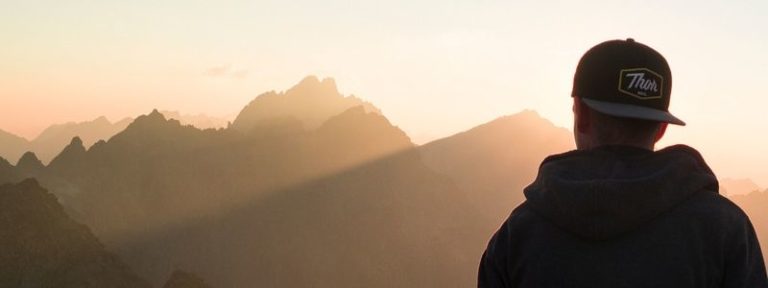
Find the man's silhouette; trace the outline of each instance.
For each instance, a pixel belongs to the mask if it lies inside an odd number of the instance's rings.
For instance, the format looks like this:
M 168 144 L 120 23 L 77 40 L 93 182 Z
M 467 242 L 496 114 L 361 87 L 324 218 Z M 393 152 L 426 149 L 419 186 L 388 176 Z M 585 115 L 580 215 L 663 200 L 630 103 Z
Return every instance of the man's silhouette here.
M 628 39 L 604 42 L 590 49 L 580 60 L 574 78 L 573 92 L 574 132 L 577 150 L 548 157 L 541 165 L 536 180 L 524 190 L 526 201 L 516 208 L 491 239 L 479 265 L 478 287 L 768 287 L 764 262 L 754 230 L 748 218 L 740 208 L 719 194 L 716 177 L 696 150 L 680 144 L 654 152 L 654 145 L 664 134 L 667 123 L 685 125 L 682 121 L 668 112 L 672 80 L 669 67 L 662 55 L 646 45 Z

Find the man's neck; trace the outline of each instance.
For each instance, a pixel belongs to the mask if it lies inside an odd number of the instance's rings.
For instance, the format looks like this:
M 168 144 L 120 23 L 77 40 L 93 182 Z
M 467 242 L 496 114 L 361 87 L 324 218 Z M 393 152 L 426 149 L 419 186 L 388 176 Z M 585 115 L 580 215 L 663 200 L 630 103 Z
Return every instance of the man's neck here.
M 577 142 L 577 150 L 588 150 L 606 146 L 625 146 L 642 149 L 650 151 L 654 151 L 656 146 L 652 143 L 650 144 L 628 143 L 602 143 L 592 142 L 588 143 L 582 143 L 579 146 Z

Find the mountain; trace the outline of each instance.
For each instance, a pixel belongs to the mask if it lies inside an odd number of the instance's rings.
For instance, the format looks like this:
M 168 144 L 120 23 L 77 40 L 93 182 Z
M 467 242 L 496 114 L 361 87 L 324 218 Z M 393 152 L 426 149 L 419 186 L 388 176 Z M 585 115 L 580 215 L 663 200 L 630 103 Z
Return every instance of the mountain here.
M 229 130 L 200 130 L 191 126 L 183 126 L 179 121 L 166 119 L 157 111 L 139 117 L 124 130 L 105 142 L 96 144 L 84 154 L 67 161 L 56 161 L 43 181 L 52 184 L 55 179 L 63 178 L 67 179 L 67 190 L 76 191 L 78 200 L 66 201 L 76 203 L 76 210 L 83 215 L 94 215 L 92 220 L 84 219 L 108 243 L 135 233 L 142 233 L 149 229 L 158 229 L 194 215 L 212 213 L 283 188 L 326 175 L 412 147 L 406 135 L 379 115 L 353 108 L 333 117 L 316 130 L 308 131 L 291 124 L 258 128 L 248 135 Z M 169 203 L 173 203 L 173 209 L 168 209 Z
M 201 130 L 166 117 L 156 110 L 138 117 L 121 132 L 86 149 L 81 138 L 73 138 L 57 157 L 35 176 L 61 198 L 72 217 L 90 226 L 99 238 L 144 277 L 157 285 L 176 269 L 195 271 L 218 287 L 247 287 L 257 283 L 270 287 L 358 287 L 363 282 L 369 287 L 473 286 L 477 261 L 493 231 L 520 200 L 521 188 L 530 182 L 540 161 L 547 155 L 570 149 L 570 135 L 532 112 L 505 117 L 459 134 L 417 148 L 403 131 L 391 124 L 375 107 L 356 98 L 340 95 L 332 81 L 308 77 L 284 93 L 262 94 L 246 106 L 230 128 Z M 305 112 L 316 106 L 318 113 Z
M 50 162 L 53 157 L 60 153 L 73 137 L 79 137 L 85 147 L 89 147 L 95 142 L 108 139 L 120 131 L 126 128 L 132 119 L 127 118 L 117 122 L 113 123 L 104 117 L 99 117 L 91 121 L 77 122 L 71 122 L 63 124 L 56 124 L 47 128 L 37 137 L 30 142 L 30 151 L 34 151 L 44 163 Z
M 527 110 L 514 115 L 502 117 L 464 132 L 428 143 L 418 148 L 422 159 L 429 168 L 450 177 L 461 189 L 470 195 L 479 195 L 471 198 L 473 208 L 483 212 L 500 223 L 507 217 L 511 210 L 524 200 L 522 189 L 534 180 L 540 163 L 546 156 L 575 149 L 571 133 L 566 129 L 557 127 L 533 111 Z
M 72 216 L 90 226 L 108 246 L 112 247 L 143 275 L 156 284 L 177 268 L 200 272 L 205 278 L 221 287 L 248 286 L 268 278 L 275 283 L 298 280 L 289 268 L 271 276 L 268 263 L 279 263 L 286 250 L 284 239 L 309 238 L 321 228 L 308 222 L 303 230 L 287 234 L 280 232 L 313 217 L 312 212 L 319 208 L 317 217 L 325 217 L 335 232 L 322 237 L 330 246 L 333 237 L 341 237 L 333 246 L 338 255 L 314 255 L 311 260 L 336 259 L 380 284 L 386 283 L 385 279 L 404 272 L 398 263 L 414 262 L 409 267 L 427 266 L 434 259 L 456 255 L 435 255 L 440 249 L 435 248 L 416 250 L 419 256 L 397 255 L 396 249 L 410 249 L 432 243 L 450 228 L 453 234 L 475 229 L 472 225 L 460 224 L 467 229 L 452 228 L 465 220 L 451 215 L 457 208 L 441 208 L 464 202 L 446 200 L 461 196 L 447 178 L 436 174 L 422 165 L 408 136 L 379 113 L 359 105 L 340 110 L 312 129 L 294 117 L 260 121 L 246 133 L 233 129 L 201 130 L 164 117 L 158 110 L 138 117 L 121 132 L 86 149 L 77 137 L 37 176 L 63 198 Z M 427 274 L 407 272 L 400 283 L 450 283 L 449 279 L 437 277 L 441 269 Z M 317 283 L 360 285 L 340 270 L 319 273 Z M 474 264 L 477 250 L 449 264 L 452 275 Z M 248 258 L 263 259 L 263 266 L 235 265 L 226 264 L 229 258 L 244 260 Z M 343 248 L 352 246 L 359 229 L 366 240 L 355 248 L 359 255 L 343 255 Z M 355 218 L 372 223 L 380 223 L 383 228 L 341 225 Z M 197 261 L 212 247 L 232 247 L 205 261 Z M 448 237 L 441 245 L 448 250 L 464 238 L 463 234 Z M 258 250 L 242 251 L 236 248 L 239 241 L 249 241 L 254 249 L 263 244 Z M 226 232 L 196 234 L 192 232 L 235 226 Z M 406 227 L 415 237 L 407 241 L 397 239 Z M 391 239 L 394 246 L 383 250 L 379 239 Z M 377 258 L 386 259 L 387 265 L 364 262 Z M 463 283 L 471 283 L 472 273 L 464 273 Z M 307 261 L 301 268 L 308 273 L 314 269 Z M 299 254 L 290 257 L 296 263 L 303 262 Z M 387 161 L 408 151 L 409 156 Z M 314 246 L 308 242 L 301 250 L 306 251 Z M 191 232 L 168 233 L 188 228 Z M 270 254 L 274 258 L 259 257 L 261 253 Z M 254 219 L 272 220 L 253 224 Z M 167 237 L 189 236 L 169 241 Z M 263 223 L 266 227 L 246 227 Z M 477 237 L 486 238 L 478 233 L 470 233 Z M 290 91 L 307 90 L 294 87 Z M 279 247 L 273 254 L 270 247 Z
M 382 115 L 368 111 L 362 106 L 356 106 L 328 119 L 313 133 L 316 139 L 313 145 L 317 150 L 316 155 L 323 158 L 321 162 L 328 163 L 329 167 L 323 168 L 331 173 L 340 171 L 362 163 L 379 159 L 414 147 L 409 137 L 401 130 L 394 126 Z
M 0 183 L 5 183 L 17 181 L 20 177 L 16 168 L 5 159 L 0 156 Z
M 226 212 L 180 223 L 153 235 L 122 243 L 120 252 L 135 267 L 143 267 L 142 276 L 183 264 L 185 268 L 198 271 L 221 287 L 244 286 L 256 279 L 266 287 L 355 287 L 363 283 L 368 287 L 403 287 L 474 286 L 477 262 L 490 236 L 522 198 L 521 188 L 531 181 L 538 165 L 547 155 L 565 151 L 572 146 L 568 130 L 556 127 L 531 111 L 501 118 L 476 128 L 421 147 L 414 147 L 313 180 L 304 182 L 250 201 Z M 364 123 L 352 115 L 369 115 L 372 124 L 380 120 L 356 108 L 337 116 L 343 135 L 358 135 L 365 129 L 352 129 L 356 123 Z M 361 135 L 353 145 L 345 146 L 342 151 L 364 147 L 361 143 L 382 143 L 382 139 Z M 334 136 L 338 143 L 354 143 L 342 136 Z M 399 133 L 392 133 L 387 139 L 399 139 Z M 526 172 L 518 173 L 510 169 L 524 168 Z M 156 262 L 169 254 L 168 262 Z M 150 279 L 158 279 L 164 272 L 159 272 Z M 331 128 L 334 120 L 329 120 L 324 125 Z
M 727 195 L 742 195 L 761 190 L 759 186 L 750 179 L 747 178 L 739 179 L 723 178 L 725 179 L 719 179 L 720 189 L 720 193 Z
M 232 124 L 233 129 L 245 132 L 266 122 L 290 118 L 297 119 L 308 129 L 314 129 L 318 127 L 329 118 L 355 106 L 362 106 L 366 112 L 381 114 L 380 110 L 371 104 L 353 96 L 343 96 L 338 92 L 335 81 L 329 77 L 320 81 L 316 76 L 308 76 L 293 87 L 283 93 L 269 92 L 260 95 L 243 108 Z
M 78 122 L 70 122 L 63 124 L 55 124 L 48 127 L 37 137 L 31 141 L 4 131 L 0 130 L 0 157 L 14 161 L 27 151 L 33 151 L 43 163 L 49 163 L 54 156 L 58 155 L 72 138 L 78 137 L 86 149 L 101 140 L 106 140 L 126 128 L 134 119 L 126 118 L 114 123 L 110 122 L 107 118 L 102 116 L 90 121 Z M 217 128 L 226 128 L 229 119 L 212 117 L 203 114 L 193 115 L 182 114 L 177 111 L 162 111 L 165 117 L 178 120 L 184 125 L 192 125 L 201 129 Z
M 79 137 L 87 148 L 98 140 L 107 139 L 118 132 L 122 130 L 129 124 L 132 119 L 128 118 L 112 123 L 104 117 L 99 117 L 91 121 L 79 122 L 71 122 L 63 124 L 56 124 L 48 127 L 41 134 L 31 141 L 25 139 L 0 130 L 0 156 L 11 161 L 17 161 L 21 155 L 27 152 L 34 152 L 36 156 L 44 163 L 50 162 L 53 157 L 59 154 L 62 150 L 73 137 Z
M 29 146 L 30 144 L 28 140 L 5 131 L 0 130 L 0 156 L 10 161 L 17 161 L 22 154 L 29 150 Z
M 350 287 L 365 283 L 372 287 L 472 285 L 478 258 L 491 234 L 516 203 L 512 201 L 521 192 L 510 190 L 527 184 L 539 163 L 546 155 L 570 144 L 567 132 L 531 113 L 506 117 L 429 146 L 418 148 L 412 145 L 405 134 L 391 125 L 383 116 L 355 107 L 329 119 L 314 131 L 308 131 L 289 123 L 245 136 L 216 132 L 236 143 L 248 143 L 210 151 L 233 153 L 244 149 L 257 154 L 242 154 L 225 165 L 209 163 L 220 180 L 230 183 L 245 183 L 227 174 L 251 171 L 254 179 L 283 179 L 284 185 L 259 186 L 259 181 L 233 186 L 249 186 L 246 192 L 259 197 L 238 197 L 238 205 L 222 205 L 228 209 L 169 223 L 161 228 L 145 230 L 140 237 L 123 237 L 115 242 L 121 255 L 145 276 L 156 281 L 175 267 L 181 266 L 201 273 L 220 287 L 243 286 L 257 280 L 266 286 L 281 287 L 331 286 Z M 159 154 L 153 151 L 172 138 L 187 144 L 196 142 L 172 132 L 180 127 L 164 130 L 157 126 L 176 126 L 156 115 L 138 117 L 137 122 L 104 145 L 104 149 L 123 140 L 145 148 L 139 150 L 165 163 L 179 162 L 158 155 L 188 149 L 181 146 Z M 465 179 L 456 174 L 437 173 L 426 164 L 442 158 L 446 165 L 469 165 L 472 159 L 456 151 L 467 146 L 477 146 L 473 157 L 486 160 L 487 167 L 508 172 L 521 159 L 530 162 L 530 174 L 519 174 L 485 170 L 493 175 L 506 175 L 512 179 L 495 180 L 482 189 L 466 189 L 487 179 L 480 173 Z M 195 184 L 195 177 L 173 177 L 183 167 L 202 165 L 183 164 L 164 170 L 165 176 L 191 182 L 182 192 L 156 191 L 152 199 L 168 199 L 156 196 L 183 193 L 187 199 L 171 202 L 176 207 L 185 207 L 187 202 L 208 190 L 232 196 L 243 193 L 224 189 L 205 189 L 195 193 L 192 187 L 215 181 L 205 173 L 195 174 L 202 182 Z M 508 158 L 492 157 L 494 153 L 526 154 Z M 317 170 L 327 170 L 312 177 L 298 177 Z M 515 138 L 511 136 L 535 132 L 538 136 Z M 154 179 L 155 185 L 170 187 L 161 179 Z M 492 214 L 482 207 L 498 207 Z M 183 154 L 186 162 L 195 154 Z M 518 147 L 505 142 L 515 140 Z M 426 157 L 433 157 L 432 161 L 422 161 Z M 143 173 L 155 175 L 151 169 Z M 453 183 L 463 183 L 461 189 Z M 137 203 L 133 200 L 120 203 Z
M 27 176 L 36 176 L 41 173 L 42 173 L 45 168 L 45 166 L 37 157 L 35 153 L 31 152 L 27 152 L 22 155 L 22 157 L 17 161 L 16 168 L 20 174 Z
M 70 219 L 58 203 L 55 197 L 44 189 L 34 180 L 29 179 L 16 184 L 0 184 L 0 268 L 0 287 L 132 287 L 150 287 L 147 283 L 134 274 L 129 268 L 114 255 L 106 251 L 104 247 L 86 227 Z
M 380 115 L 353 108 L 329 119 L 315 131 L 308 131 L 289 125 L 276 131 L 265 128 L 248 136 L 228 131 L 199 130 L 165 118 L 157 112 L 138 117 L 127 129 L 102 144 L 95 145 L 76 161 L 55 162 L 61 171 L 80 171 L 79 175 L 66 176 L 83 191 L 79 196 L 79 214 L 112 246 L 155 284 L 179 264 L 202 263 L 193 271 L 217 271 L 231 265 L 213 266 L 214 260 L 195 262 L 176 259 L 201 255 L 187 251 L 172 253 L 178 249 L 191 247 L 197 251 L 210 249 L 208 245 L 231 247 L 230 241 L 243 241 L 234 235 L 212 234 L 218 240 L 213 241 L 207 236 L 169 241 L 152 241 L 138 251 L 126 252 L 125 247 L 138 240 L 146 239 L 178 226 L 198 222 L 202 219 L 222 217 L 218 215 L 255 201 L 263 201 L 287 187 L 309 182 L 316 178 L 336 173 L 413 147 L 406 135 Z M 244 286 L 268 275 L 253 272 L 254 266 L 241 266 L 220 277 L 212 272 L 203 275 L 221 287 Z M 167 244 L 180 245 L 174 249 L 162 248 L 167 252 L 142 258 L 153 247 Z M 265 228 L 248 235 L 243 239 L 257 243 L 268 232 Z M 258 256 L 234 249 L 220 254 L 227 257 Z M 282 202 L 275 206 L 281 214 L 297 210 Z M 389 182 L 381 179 L 360 182 L 366 186 Z M 376 194 L 357 187 L 354 192 L 362 196 Z M 275 281 L 293 278 L 288 274 L 278 274 Z M 239 218 L 235 223 L 251 222 L 252 218 Z M 343 216 L 344 211 L 327 211 L 334 215 Z M 355 194 L 347 187 L 345 198 Z M 352 181 L 344 181 L 336 185 L 344 187 Z M 233 284 L 234 274 L 243 279 Z M 341 241 L 338 245 L 348 245 L 347 241 Z M 84 165 L 77 169 L 65 168 Z M 327 195 L 334 199 L 332 190 Z M 169 261 L 158 264 L 158 259 Z M 185 242 L 207 240 L 190 244 Z M 290 217 L 270 214 L 274 217 Z M 207 226 L 199 229 L 216 228 Z
M 213 129 L 226 128 L 231 120 L 231 119 L 224 117 L 215 117 L 202 114 L 191 115 L 189 114 L 182 114 L 178 111 L 160 111 L 160 113 L 164 115 L 165 118 L 170 119 L 174 119 L 179 121 L 184 125 L 191 125 L 200 129 Z
M 197 275 L 179 270 L 175 270 L 168 280 L 164 285 L 163 288 L 210 288 L 210 286 L 202 279 L 197 276 Z
M 53 159 L 48 166 L 50 169 L 59 170 L 60 173 L 66 173 L 65 168 L 70 169 L 74 167 L 70 167 L 60 168 L 60 166 L 67 165 L 66 163 L 75 163 L 79 161 L 85 157 L 86 151 L 83 142 L 80 137 L 74 137 L 66 147 L 55 157 Z

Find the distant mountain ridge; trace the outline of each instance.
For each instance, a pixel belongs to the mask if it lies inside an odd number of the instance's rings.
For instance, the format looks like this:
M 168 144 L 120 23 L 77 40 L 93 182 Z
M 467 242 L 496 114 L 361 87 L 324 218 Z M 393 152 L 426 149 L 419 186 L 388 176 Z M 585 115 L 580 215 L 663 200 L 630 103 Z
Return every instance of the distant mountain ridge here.
M 204 114 L 183 114 L 178 111 L 172 111 L 164 110 L 159 112 L 164 115 L 165 118 L 178 120 L 184 125 L 191 125 L 197 128 L 202 129 L 214 129 L 225 128 L 229 125 L 232 120 L 229 116 L 225 117 L 217 117 L 211 116 Z
M 743 195 L 762 190 L 759 186 L 750 179 L 746 178 L 739 179 L 725 178 L 723 179 L 719 179 L 720 187 L 720 192 L 723 194 L 732 196 L 735 195 Z
M 10 162 L 15 163 L 23 154 L 29 150 L 29 141 L 26 139 L 2 130 L 0 130 L 0 157 L 1 157 Z
M 31 141 L 0 129 L 0 157 L 15 163 L 25 152 L 33 152 L 44 163 L 49 163 L 74 137 L 78 137 L 85 148 L 89 148 L 95 143 L 101 140 L 107 140 L 127 127 L 135 119 L 128 117 L 114 123 L 102 116 L 90 121 L 78 122 L 72 122 L 51 125 L 40 133 L 36 138 Z M 226 128 L 229 123 L 227 119 L 208 116 L 204 114 L 190 115 L 181 113 L 177 111 L 161 111 L 166 117 L 178 120 L 184 125 L 192 125 L 201 129 L 211 129 Z
M 15 144 L 11 145 L 0 145 L 0 156 L 10 161 L 14 162 L 18 160 L 21 155 L 27 152 L 33 152 L 40 161 L 44 163 L 48 163 L 70 142 L 73 137 L 79 137 L 85 147 L 89 147 L 97 141 L 107 139 L 125 128 L 133 120 L 129 118 L 113 123 L 104 117 L 99 117 L 93 120 L 81 122 L 70 122 L 63 124 L 54 124 L 45 129 L 41 134 L 31 141 L 14 135 L 10 136 L 4 135 L 0 131 L 0 143 L 9 141 L 10 137 L 15 137 Z M 12 135 L 9 132 L 4 134 Z
M 30 142 L 30 151 L 34 151 L 37 156 L 45 163 L 50 162 L 54 156 L 58 155 L 65 146 L 70 142 L 73 137 L 78 137 L 82 140 L 84 147 L 89 147 L 94 143 L 100 140 L 107 139 L 118 132 L 123 130 L 133 120 L 128 118 L 112 123 L 105 117 L 99 117 L 91 121 L 79 122 L 78 123 L 72 122 L 53 125 L 44 130 L 40 135 Z

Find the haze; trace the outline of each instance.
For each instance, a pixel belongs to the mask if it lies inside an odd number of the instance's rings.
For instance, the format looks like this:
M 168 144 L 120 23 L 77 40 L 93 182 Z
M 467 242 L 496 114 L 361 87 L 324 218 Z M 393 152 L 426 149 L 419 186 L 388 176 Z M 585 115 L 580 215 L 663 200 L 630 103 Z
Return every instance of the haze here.
M 114 121 L 147 113 L 154 108 L 218 116 L 233 115 L 258 94 L 279 87 L 289 87 L 308 74 L 335 78 L 343 94 L 355 94 L 375 104 L 396 125 L 407 132 L 416 143 L 424 143 L 524 109 L 534 109 L 561 127 L 570 127 L 571 115 L 569 94 L 573 70 L 581 54 L 596 43 L 610 39 L 632 37 L 659 50 L 669 60 L 674 76 L 672 111 L 690 125 L 671 128 L 663 145 L 682 142 L 699 148 L 720 177 L 751 178 L 761 187 L 768 187 L 768 152 L 765 116 L 768 92 L 762 76 L 768 74 L 768 19 L 768 1 L 531 1 L 526 3 L 510 1 L 470 1 L 447 3 L 440 1 L 215 1 L 2 1 L 0 7 L 0 129 L 32 139 L 50 124 L 90 120 L 103 115 Z

